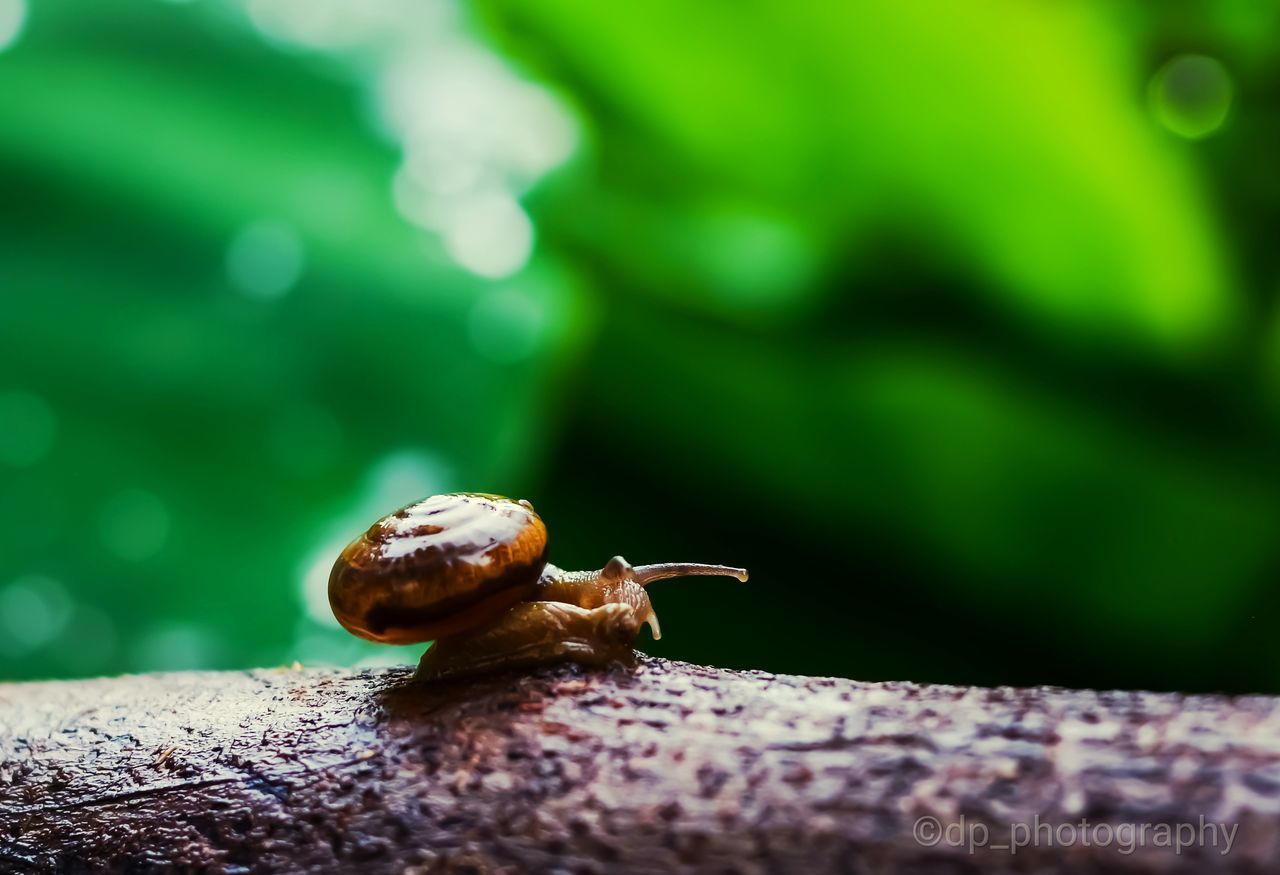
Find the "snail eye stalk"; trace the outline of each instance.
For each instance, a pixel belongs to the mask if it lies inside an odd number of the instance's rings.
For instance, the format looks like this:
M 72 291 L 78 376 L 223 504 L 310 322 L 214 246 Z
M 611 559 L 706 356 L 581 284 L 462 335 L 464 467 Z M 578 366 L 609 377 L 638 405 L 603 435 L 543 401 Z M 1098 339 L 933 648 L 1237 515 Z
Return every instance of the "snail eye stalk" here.
M 651 582 L 680 577 L 704 576 L 731 577 L 743 582 L 748 581 L 748 573 L 746 569 L 725 566 L 690 563 L 664 563 L 633 567 L 631 579 L 641 586 L 645 586 Z

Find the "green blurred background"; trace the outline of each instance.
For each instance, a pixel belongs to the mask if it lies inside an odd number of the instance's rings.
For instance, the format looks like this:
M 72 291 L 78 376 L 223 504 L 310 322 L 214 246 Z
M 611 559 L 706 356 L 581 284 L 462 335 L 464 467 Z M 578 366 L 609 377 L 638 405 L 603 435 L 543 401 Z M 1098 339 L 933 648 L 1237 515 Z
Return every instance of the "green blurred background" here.
M 335 627 L 325 600 L 326 573 L 339 548 L 383 513 L 432 492 L 477 489 L 531 498 L 549 525 L 557 565 L 598 568 L 609 556 L 745 564 L 752 582 L 672 581 L 654 592 L 667 637 L 645 651 L 727 666 L 878 679 L 1280 692 L 1280 248 L 1280 3 L 802 3 L 368 0 L 122 1 L 0 0 L 0 677 L 14 679 L 198 667 L 411 662 L 421 649 L 365 645 Z

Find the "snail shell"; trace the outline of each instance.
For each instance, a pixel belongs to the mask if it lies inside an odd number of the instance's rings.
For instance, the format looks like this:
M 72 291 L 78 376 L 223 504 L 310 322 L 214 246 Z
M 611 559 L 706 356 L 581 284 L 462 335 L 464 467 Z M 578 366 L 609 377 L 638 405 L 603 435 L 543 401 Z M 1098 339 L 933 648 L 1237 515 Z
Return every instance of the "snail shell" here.
M 343 627 L 361 637 L 382 643 L 403 644 L 430 641 L 464 632 L 490 622 L 532 593 L 546 564 L 547 534 L 545 525 L 529 503 L 486 494 L 462 493 L 431 496 L 382 518 L 342 551 L 331 572 L 328 591 L 332 610 Z

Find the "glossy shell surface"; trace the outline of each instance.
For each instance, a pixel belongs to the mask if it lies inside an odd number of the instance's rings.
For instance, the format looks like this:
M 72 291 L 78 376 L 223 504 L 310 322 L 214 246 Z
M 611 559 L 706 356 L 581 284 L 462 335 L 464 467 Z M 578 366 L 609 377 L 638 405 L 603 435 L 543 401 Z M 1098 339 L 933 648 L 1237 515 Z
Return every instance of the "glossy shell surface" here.
M 335 616 L 346 629 L 362 637 L 385 643 L 404 644 L 431 640 L 461 633 L 487 623 L 530 595 L 546 563 L 547 534 L 545 526 L 529 503 L 492 495 L 465 493 L 432 496 L 384 517 L 342 551 L 331 571 L 328 596 Z

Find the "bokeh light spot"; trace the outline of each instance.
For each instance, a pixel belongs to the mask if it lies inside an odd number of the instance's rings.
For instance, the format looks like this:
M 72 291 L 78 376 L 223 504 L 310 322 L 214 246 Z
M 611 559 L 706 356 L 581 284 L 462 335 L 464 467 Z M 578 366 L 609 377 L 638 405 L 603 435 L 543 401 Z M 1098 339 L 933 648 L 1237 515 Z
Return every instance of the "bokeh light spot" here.
M 446 251 L 459 265 L 478 275 L 495 279 L 510 276 L 524 267 L 532 253 L 534 238 L 533 227 L 527 215 L 514 198 L 504 194 L 490 193 L 468 199 L 459 205 L 449 218 L 444 234 Z
M 408 173 L 430 194 L 444 196 L 454 196 L 478 189 L 488 183 L 487 174 L 491 174 L 493 170 L 476 157 L 456 149 L 449 149 L 442 146 L 423 146 L 408 154 L 403 169 Z
M 25 392 L 12 391 L 0 393 L 0 462 L 14 467 L 28 467 L 45 457 L 52 445 L 56 431 L 56 419 L 50 406 L 39 396 Z
M 212 631 L 205 627 L 187 623 L 166 623 L 155 627 L 140 636 L 132 648 L 131 661 L 134 669 L 138 671 L 169 670 L 191 670 L 212 668 L 218 664 L 222 657 L 224 649 L 221 639 Z
M 512 101 L 513 120 L 510 133 L 506 141 L 510 163 L 528 178 L 535 179 L 569 160 L 577 149 L 579 136 L 576 122 L 566 109 L 546 91 L 534 85 L 526 85 L 518 93 L 518 99 Z
M 103 546 L 117 557 L 131 561 L 141 561 L 156 555 L 164 546 L 170 532 L 170 518 L 168 510 L 160 499 L 152 493 L 137 489 L 129 489 L 116 494 L 103 505 L 99 522 L 99 530 Z
M 264 36 L 277 41 L 313 49 L 335 49 L 362 44 L 394 31 L 396 27 L 418 12 L 418 7 L 425 5 L 414 0 L 363 0 L 353 3 L 342 0 L 248 0 L 247 11 L 252 23 Z
M 434 52 L 405 55 L 387 67 L 379 87 L 379 110 L 386 128 L 404 143 L 406 164 L 426 189 L 438 193 L 501 188 L 521 192 L 550 170 L 570 159 L 577 147 L 579 135 L 576 119 L 556 98 L 541 87 L 516 76 L 501 59 L 456 34 L 437 29 L 436 38 L 441 40 Z
M 311 627 L 296 634 L 289 654 L 307 667 L 344 665 L 349 663 L 354 649 L 349 642 L 355 639 L 343 630 L 335 633 L 331 630 L 323 631 Z
M 417 179 L 407 167 L 401 166 L 392 177 L 392 198 L 397 210 L 403 218 L 420 227 L 432 230 L 438 229 L 442 223 L 437 199 Z
M 382 515 L 416 500 L 448 490 L 448 484 L 453 478 L 451 468 L 438 457 L 423 450 L 404 449 L 386 455 L 374 464 L 367 475 L 365 489 L 357 503 L 360 509 L 361 525 L 366 526 Z
M 798 301 L 809 286 L 815 273 L 815 260 L 809 240 L 801 230 L 790 223 L 746 209 L 715 209 L 675 228 L 687 238 L 688 262 L 702 273 L 709 291 L 735 310 L 772 313 Z
M 1152 113 L 1167 129 L 1187 139 L 1200 139 L 1219 129 L 1227 118 L 1234 90 L 1231 77 L 1221 63 L 1213 58 L 1201 55 L 1188 54 L 1175 57 L 1162 66 L 1153 77 L 1149 91 L 1149 99 Z
M 26 20 L 27 8 L 26 0 L 0 0 L 0 51 L 3 51 L 15 43 L 21 34 Z
M 514 363 L 529 358 L 537 348 L 547 318 L 540 305 L 526 293 L 516 288 L 503 288 L 494 290 L 479 298 L 468 313 L 468 332 L 471 343 L 482 356 L 499 363 Z
M 21 578 L 0 589 L 0 648 L 10 655 L 20 655 L 47 644 L 61 632 L 71 616 L 72 602 L 66 591 L 55 579 L 34 575 Z
M 308 617 L 320 626 L 338 628 L 341 626 L 333 615 L 328 598 L 328 584 L 329 576 L 335 561 L 347 543 L 342 540 L 335 540 L 322 546 L 303 561 L 299 576 L 299 590 L 304 609 Z
M 295 285 L 301 274 L 304 263 L 304 248 L 297 233 L 289 224 L 270 220 L 262 220 L 248 225 L 236 234 L 229 245 L 226 257 L 226 267 L 229 279 L 233 286 L 248 296 L 260 298 L 275 298 L 282 295 Z

